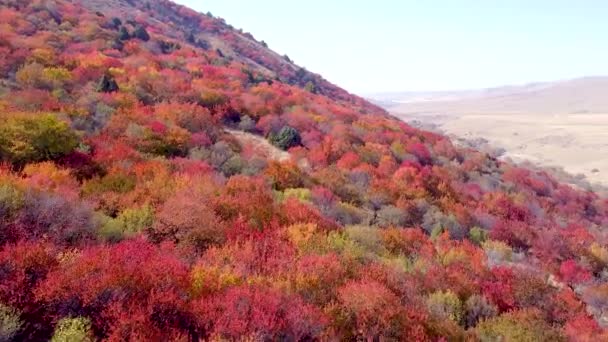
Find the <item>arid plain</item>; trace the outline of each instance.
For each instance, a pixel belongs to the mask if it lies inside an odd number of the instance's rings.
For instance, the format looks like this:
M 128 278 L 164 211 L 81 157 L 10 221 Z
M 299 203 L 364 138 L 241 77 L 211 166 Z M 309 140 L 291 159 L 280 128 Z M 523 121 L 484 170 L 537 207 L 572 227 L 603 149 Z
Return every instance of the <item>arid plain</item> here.
M 534 84 L 470 91 L 427 93 L 400 93 L 375 95 L 375 99 L 396 116 L 421 127 L 440 130 L 462 142 L 466 141 L 474 146 L 486 143 L 493 148 L 505 150 L 501 158 L 510 158 L 517 162 L 529 161 L 543 167 L 561 167 L 567 172 L 582 179 L 582 175 L 590 182 L 608 186 L 608 77 L 593 77 L 558 82 Z

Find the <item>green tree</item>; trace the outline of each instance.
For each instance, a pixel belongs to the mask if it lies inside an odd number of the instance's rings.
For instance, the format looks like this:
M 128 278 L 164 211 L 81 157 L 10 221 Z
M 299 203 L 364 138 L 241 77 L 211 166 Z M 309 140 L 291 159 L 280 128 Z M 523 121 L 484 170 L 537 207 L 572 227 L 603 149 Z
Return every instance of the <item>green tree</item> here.
M 119 91 L 119 87 L 117 83 L 113 77 L 106 74 L 107 75 L 103 75 L 98 84 L 97 89 L 98 92 L 103 92 L 107 93 Z
M 119 40 L 123 41 L 128 40 L 132 37 L 131 36 L 125 26 L 120 26 L 119 33 Z
M 271 134 L 270 138 L 270 142 L 274 145 L 284 150 L 286 150 L 291 147 L 296 146 L 301 144 L 301 137 L 299 133 L 296 129 L 289 126 L 285 126 L 276 134 Z
M 54 115 L 48 114 L 34 116 L 22 116 L 10 117 L 0 123 L 0 159 L 11 162 L 14 166 L 21 167 L 28 163 L 55 159 L 71 152 L 79 145 L 79 138 L 66 122 L 58 120 Z
M 150 40 L 150 37 L 148 33 L 144 27 L 142 26 L 138 26 L 135 31 L 134 30 L 133 36 L 143 41 L 147 41 L 146 42 Z
M 122 25 L 122 21 L 119 18 L 115 17 L 111 19 L 111 23 L 114 28 L 117 29 Z

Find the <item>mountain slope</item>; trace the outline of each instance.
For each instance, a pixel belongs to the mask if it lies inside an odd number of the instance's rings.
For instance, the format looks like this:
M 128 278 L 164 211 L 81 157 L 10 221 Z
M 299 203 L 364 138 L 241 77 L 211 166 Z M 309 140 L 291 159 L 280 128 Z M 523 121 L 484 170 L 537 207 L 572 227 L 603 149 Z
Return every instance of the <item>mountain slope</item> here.
M 221 20 L 165 1 L 111 0 L 0 0 L 0 265 L 0 311 L 2 340 L 94 339 L 109 340 L 474 340 L 513 339 L 550 340 L 605 338 L 608 202 L 591 192 L 578 191 L 541 172 L 519 168 L 473 150 L 457 148 L 446 137 L 413 128 L 363 100 L 292 64 L 246 34 L 236 31 Z
M 335 100 L 354 104 L 363 107 L 364 110 L 378 113 L 382 110 L 373 106 L 359 98 L 328 82 L 318 75 L 312 73 L 296 65 L 286 56 L 281 56 L 267 48 L 265 43 L 255 40 L 251 34 L 236 30 L 222 19 L 213 18 L 210 14 L 203 16 L 185 7 L 166 0 L 153 2 L 137 0 L 129 1 L 116 0 L 110 3 L 100 0 L 87 0 L 82 3 L 92 11 L 98 11 L 109 16 L 118 16 L 126 14 L 125 19 L 136 20 L 142 24 L 151 25 L 165 36 L 180 41 L 184 41 L 196 47 L 202 47 L 206 50 L 215 50 L 229 60 L 241 62 L 254 72 L 259 72 L 262 79 L 279 80 L 286 83 L 304 88 L 308 86 L 316 93 L 326 95 Z

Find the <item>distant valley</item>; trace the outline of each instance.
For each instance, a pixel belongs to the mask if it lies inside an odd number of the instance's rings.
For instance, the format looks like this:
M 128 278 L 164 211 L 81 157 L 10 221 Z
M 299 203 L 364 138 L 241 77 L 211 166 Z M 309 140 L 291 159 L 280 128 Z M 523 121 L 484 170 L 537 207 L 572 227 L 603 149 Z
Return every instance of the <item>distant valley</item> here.
M 423 128 L 445 132 L 455 140 L 482 149 L 492 147 L 493 151 L 517 162 L 528 161 L 544 167 L 558 167 L 573 175 L 572 179 L 579 183 L 584 183 L 584 179 L 591 183 L 598 183 L 604 186 L 608 185 L 608 77 L 589 77 L 563 81 L 464 91 L 384 93 L 372 95 L 373 100 L 401 119 Z

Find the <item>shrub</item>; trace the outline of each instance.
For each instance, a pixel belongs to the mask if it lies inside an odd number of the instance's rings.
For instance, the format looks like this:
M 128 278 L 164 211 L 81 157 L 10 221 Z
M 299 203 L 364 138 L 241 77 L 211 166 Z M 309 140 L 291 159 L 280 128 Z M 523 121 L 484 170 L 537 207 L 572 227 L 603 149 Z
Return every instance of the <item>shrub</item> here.
M 329 217 L 333 218 L 338 222 L 344 225 L 349 225 L 366 224 L 370 223 L 371 219 L 370 213 L 353 205 L 346 203 L 340 202 L 335 204 L 331 210 L 327 213 Z
M 146 205 L 140 208 L 129 208 L 120 213 L 116 218 L 107 220 L 102 227 L 100 233 L 104 238 L 114 241 L 121 240 L 124 236 L 128 237 L 136 234 L 147 228 L 151 227 L 154 221 L 154 214 L 152 208 Z
M 260 229 L 270 222 L 273 217 L 275 208 L 272 195 L 263 179 L 237 175 L 231 177 L 223 188 L 219 196 L 214 199 L 214 208 L 219 216 L 226 221 L 232 221 L 241 217 L 246 220 L 249 225 Z
M 71 152 L 79 145 L 79 137 L 72 131 L 67 123 L 59 120 L 55 116 L 48 114 L 35 116 L 14 116 L 0 122 L 0 156 L 7 161 L 12 163 L 17 166 L 22 166 L 28 163 L 55 159 Z
M 91 334 L 91 324 L 89 320 L 83 317 L 79 317 L 75 318 L 64 318 L 59 321 L 57 325 L 53 336 L 50 342 L 84 342 L 93 341 Z
M 235 158 L 233 161 L 231 161 L 227 167 L 226 171 L 230 171 L 232 168 L 229 166 L 232 164 L 238 166 L 236 161 L 239 161 L 240 157 L 231 147 L 229 144 L 224 141 L 219 141 L 213 145 L 208 148 L 199 147 L 191 149 L 189 153 L 190 158 L 193 159 L 204 160 L 216 168 L 221 169 L 225 163 L 227 163 L 230 159 Z M 238 163 L 242 163 L 242 159 L 241 161 Z
M 241 275 L 237 273 L 228 267 L 206 266 L 203 264 L 198 264 L 193 267 L 190 275 L 191 281 L 191 288 L 192 294 L 196 297 L 213 294 L 233 286 L 242 284 L 244 280 Z
M 237 127 L 241 130 L 248 132 L 254 131 L 256 126 L 256 123 L 250 116 L 246 115 L 242 117 Z
M 0 342 L 4 342 L 13 341 L 14 337 L 20 329 L 22 324 L 20 320 L 19 313 L 14 309 L 10 307 L 0 303 Z
M 302 202 L 306 203 L 310 203 L 311 199 L 311 191 L 306 188 L 288 188 L 284 190 L 276 192 L 276 196 L 278 201 L 282 202 L 290 198 L 294 198 Z
M 103 177 L 92 179 L 83 186 L 83 193 L 86 195 L 97 194 L 105 192 L 114 192 L 122 194 L 132 191 L 136 185 L 136 180 L 135 176 L 129 175 L 122 173 L 111 173 Z
M 450 290 L 444 291 L 438 291 L 428 295 L 426 303 L 430 312 L 440 318 L 451 320 L 459 324 L 463 321 L 463 306 L 461 301 L 456 294 Z
M 210 302 L 204 298 L 201 303 L 201 313 L 196 316 L 205 321 L 211 321 L 213 335 L 219 337 L 219 340 L 243 340 L 243 336 L 249 336 L 251 340 L 284 340 L 289 341 L 312 340 L 319 340 L 327 322 L 324 315 L 311 305 L 303 302 L 299 297 L 283 293 L 275 289 L 256 286 L 241 285 L 230 288 L 221 296 Z
M 289 188 L 298 188 L 304 186 L 304 175 L 295 163 L 271 161 L 264 173 L 267 177 L 271 179 L 274 188 L 278 190 L 283 190 Z
M 268 165 L 268 161 L 264 158 L 258 157 L 254 157 L 248 160 L 246 165 L 241 172 L 243 174 L 248 176 L 252 176 L 260 174 L 267 166 Z
M 390 252 L 394 254 L 399 254 L 404 256 L 413 257 L 420 254 L 432 254 L 434 247 L 426 234 L 421 229 L 415 228 L 399 229 L 401 228 L 389 228 L 380 230 L 385 248 Z
M 123 227 L 120 222 L 110 217 L 104 215 L 100 215 L 101 217 L 101 226 L 97 233 L 98 237 L 105 241 L 116 242 L 122 241 L 125 237 L 124 230 L 123 232 Z
M 513 252 L 511 247 L 503 242 L 499 241 L 492 240 L 488 240 L 484 242 L 483 241 L 482 246 L 488 259 L 489 265 L 494 265 L 498 264 L 502 262 L 511 262 Z
M 164 41 L 159 41 L 158 43 L 162 53 L 165 54 L 170 54 L 175 51 L 181 49 L 181 45 L 179 43 Z
M 205 142 L 201 146 L 207 146 L 211 145 L 211 138 L 215 137 L 220 134 L 215 120 L 208 109 L 192 103 L 165 102 L 154 105 L 156 117 L 164 122 L 173 122 L 177 125 L 187 130 L 192 133 L 200 133 L 198 140 Z
M 473 295 L 466 300 L 464 307 L 465 313 L 464 322 L 466 328 L 474 327 L 478 322 L 493 317 L 498 314 L 498 309 L 488 301 L 485 297 L 478 295 Z
M 361 334 L 364 339 L 369 341 L 376 340 L 401 340 L 402 329 L 400 320 L 403 319 L 402 310 L 399 304 L 399 298 L 382 284 L 372 281 L 357 282 L 351 281 L 339 289 L 338 294 L 339 299 L 342 309 L 342 315 L 351 322 L 346 323 L 349 329 L 356 330 L 350 333 L 354 336 Z
M 149 232 L 150 236 L 157 242 L 167 240 L 192 246 L 200 250 L 204 249 L 211 245 L 223 242 L 225 238 L 225 232 L 224 225 L 216 215 L 213 210 L 206 205 L 204 199 L 192 193 L 183 192 L 177 194 L 166 202 L 157 214 L 157 219 L 153 227 Z
M 433 236 L 437 236 L 444 231 L 448 231 L 452 239 L 461 239 L 466 237 L 466 232 L 453 214 L 445 214 L 436 207 L 432 207 L 424 214 L 422 226 L 425 230 Z
M 178 156 L 183 156 L 187 155 L 189 142 L 191 137 L 190 133 L 185 129 L 178 126 L 166 127 L 161 123 L 158 123 L 158 127 L 147 128 L 143 131 L 144 137 L 142 141 L 138 141 L 138 149 L 143 152 L 169 157 Z
M 336 253 L 342 256 L 343 259 L 351 261 L 354 260 L 361 261 L 366 259 L 366 251 L 359 244 L 354 241 L 343 231 L 333 231 L 328 234 L 325 242 L 321 246 L 325 245 L 328 250 Z
M 597 312 L 606 312 L 608 309 L 608 284 L 604 283 L 596 285 L 587 287 L 583 292 L 582 297 L 587 306 Z
M 241 173 L 245 166 L 245 161 L 238 155 L 234 155 L 223 163 L 220 168 L 223 174 L 229 177 Z
M 313 206 L 308 202 L 291 197 L 288 197 L 283 200 L 278 209 L 279 218 L 281 224 L 288 225 L 299 223 L 312 223 L 318 226 L 321 231 L 330 231 L 338 228 L 336 223 L 321 214 L 318 209 Z
M 4 184 L 0 183 L 0 227 L 2 226 L 2 222 L 6 222 L 16 214 L 22 207 L 24 203 L 23 193 L 13 185 L 8 183 Z
M 323 254 L 328 252 L 331 247 L 329 239 L 326 234 L 320 232 L 316 224 L 308 223 L 300 223 L 291 225 L 286 228 L 286 235 L 289 240 L 301 255 L 318 253 Z
M 408 224 L 408 213 L 401 209 L 391 205 L 383 207 L 377 211 L 376 216 L 376 224 L 381 227 L 402 227 Z
M 294 284 L 297 292 L 304 297 L 307 301 L 312 302 L 318 305 L 323 305 L 335 299 L 337 287 L 345 281 L 347 271 L 335 254 L 317 255 L 312 255 L 302 256 L 298 262 L 294 278 Z
M 41 238 L 44 236 L 56 243 L 68 245 L 75 244 L 92 238 L 97 227 L 97 223 L 94 217 L 94 213 L 92 209 L 84 204 L 71 202 L 60 196 L 34 192 L 25 193 L 24 202 L 24 206 L 17 218 L 16 223 L 18 226 L 23 228 L 23 238 Z
M 298 131 L 293 128 L 288 126 L 284 126 L 277 134 L 271 134 L 269 138 L 270 142 L 274 145 L 284 150 L 286 150 L 292 147 L 297 146 L 301 144 L 301 137 Z
M 40 64 L 36 63 L 32 63 L 24 66 L 16 72 L 16 79 L 19 84 L 23 86 L 39 87 L 43 85 L 43 80 L 44 66 Z
M 476 329 L 477 335 L 481 341 L 518 341 L 525 342 L 548 341 L 565 341 L 566 339 L 561 335 L 559 331 L 553 328 L 543 320 L 541 313 L 533 308 L 528 310 L 512 311 L 499 316 L 481 322 Z
M 48 67 L 43 70 L 43 75 L 45 83 L 48 87 L 55 89 L 62 87 L 68 82 L 72 79 L 72 75 L 70 71 L 65 68 L 61 67 Z
M 559 269 L 559 275 L 561 280 L 570 284 L 576 284 L 585 282 L 590 280 L 592 277 L 591 273 L 584 267 L 580 265 L 574 260 L 567 260 L 562 262 Z
M 228 97 L 221 93 L 220 92 L 208 90 L 202 93 L 199 102 L 203 107 L 211 108 L 216 106 L 220 106 L 228 101 Z
M 365 226 L 350 226 L 345 229 L 347 236 L 359 246 L 363 248 L 367 252 L 371 255 L 381 255 L 385 250 L 383 246 L 379 230 L 377 228 Z
M 474 227 L 469 230 L 469 239 L 476 244 L 480 245 L 487 240 L 488 235 L 487 231 L 481 228 L 477 227 Z

